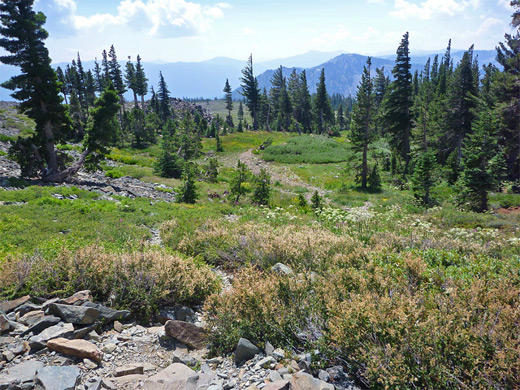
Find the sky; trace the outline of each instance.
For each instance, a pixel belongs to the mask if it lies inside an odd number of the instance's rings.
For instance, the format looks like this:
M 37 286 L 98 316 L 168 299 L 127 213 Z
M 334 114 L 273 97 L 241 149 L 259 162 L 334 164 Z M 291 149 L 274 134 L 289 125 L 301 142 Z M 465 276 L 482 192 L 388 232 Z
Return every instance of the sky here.
M 194 0 L 35 0 L 34 9 L 43 11 L 47 16 L 46 28 L 50 35 L 46 42 L 53 62 L 69 62 L 80 52 L 83 61 L 101 58 L 102 51 L 114 44 L 119 60 L 126 60 L 129 55 L 135 60 L 138 53 L 144 61 L 200 61 L 222 56 L 246 60 L 251 52 L 255 60 L 267 60 L 292 56 L 311 51 L 339 51 L 371 55 L 394 53 L 404 33 L 409 30 L 411 51 L 416 53 L 420 50 L 431 51 L 444 49 L 451 37 L 453 49 L 466 49 L 473 43 L 478 50 L 493 49 L 505 34 L 514 32 L 509 25 L 512 11 L 508 0 L 231 0 L 220 1 Z

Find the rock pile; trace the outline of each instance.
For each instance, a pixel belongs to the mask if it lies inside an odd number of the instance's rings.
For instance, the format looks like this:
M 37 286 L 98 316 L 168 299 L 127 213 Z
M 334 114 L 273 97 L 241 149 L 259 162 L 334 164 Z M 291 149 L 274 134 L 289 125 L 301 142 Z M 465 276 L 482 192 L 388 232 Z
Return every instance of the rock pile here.
M 187 390 L 312 390 L 355 389 L 339 366 L 318 371 L 318 379 L 311 375 L 311 354 L 295 356 L 281 349 L 275 349 L 269 344 L 262 350 L 245 339 L 240 339 L 233 357 L 209 357 L 207 347 L 207 332 L 202 326 L 199 315 L 186 307 L 163 309 L 158 319 L 165 324 L 145 327 L 129 321 L 129 311 L 118 311 L 92 301 L 90 291 L 81 291 L 65 299 L 54 299 L 40 303 L 28 296 L 12 301 L 0 302 L 0 390 L 64 390 L 69 389 L 92 390 L 108 389 Z

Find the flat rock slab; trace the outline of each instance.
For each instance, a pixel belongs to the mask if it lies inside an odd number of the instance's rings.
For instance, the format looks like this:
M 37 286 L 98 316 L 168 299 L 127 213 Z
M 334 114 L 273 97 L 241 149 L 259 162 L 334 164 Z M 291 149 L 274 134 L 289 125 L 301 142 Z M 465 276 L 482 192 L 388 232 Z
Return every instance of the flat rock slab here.
M 126 310 L 115 310 L 100 304 L 95 303 L 91 302 L 86 302 L 81 306 L 86 307 L 90 307 L 96 309 L 100 312 L 99 319 L 104 319 L 109 321 L 122 320 L 127 319 L 130 315 L 130 311 Z
M 39 310 L 34 310 L 36 311 L 31 311 L 21 316 L 17 321 L 27 326 L 31 327 L 39 321 L 45 317 L 45 315 L 43 311 Z
M 30 300 L 30 296 L 29 295 L 10 301 L 6 301 L 0 302 L 0 311 L 7 313 L 11 312 L 12 311 L 18 307 L 24 304 Z
M 33 360 L 23 362 L 3 371 L 0 375 L 0 389 L 10 389 L 9 385 L 11 385 L 17 382 L 21 384 L 35 381 L 37 372 L 44 367 L 44 364 L 41 362 Z M 18 387 L 10 387 L 15 389 Z
M 41 306 L 30 303 L 26 303 L 22 305 L 15 309 L 15 311 L 20 317 L 25 315 L 30 312 L 33 311 L 41 310 Z
M 235 351 L 234 360 L 236 364 L 240 364 L 244 362 L 253 358 L 257 354 L 261 353 L 260 349 L 248 340 L 244 338 L 240 338 L 237 347 Z
M 186 390 L 187 384 L 189 381 L 198 380 L 198 376 L 195 371 L 183 364 L 179 363 L 174 363 L 163 370 L 147 379 L 144 384 L 144 390 Z
M 135 364 L 130 364 L 118 367 L 115 370 L 114 376 L 119 377 L 131 375 L 143 375 L 144 373 L 144 364 L 140 363 L 133 363 Z
M 85 290 L 77 292 L 68 298 L 58 300 L 57 303 L 61 304 L 72 305 L 79 305 L 85 302 L 90 301 L 92 300 L 92 296 L 90 290 Z
M 332 384 L 325 382 L 310 375 L 306 373 L 300 371 L 292 375 L 292 378 L 290 382 L 291 388 L 293 390 L 333 390 L 336 388 Z
M 51 340 L 46 344 L 49 350 L 58 352 L 63 354 L 72 356 L 80 358 L 86 358 L 98 362 L 102 361 L 103 354 L 97 347 L 96 345 L 88 341 L 84 340 L 69 340 L 62 338 L 56 338 L 58 339 Z
M 204 329 L 193 324 L 188 322 L 173 320 L 168 320 L 165 325 L 165 332 L 170 336 L 176 339 L 182 343 L 187 345 L 195 349 L 200 349 L 204 348 L 207 344 L 207 334 Z
M 27 334 L 31 333 L 34 335 L 36 335 L 48 328 L 56 325 L 61 322 L 61 319 L 57 317 L 53 316 L 44 316 L 27 329 L 22 335 L 23 336 Z
M 66 324 L 61 323 L 50 327 L 46 329 L 38 335 L 34 336 L 29 339 L 29 344 L 32 350 L 40 350 L 46 347 L 48 342 L 53 339 L 67 337 L 71 336 L 74 331 L 74 326 L 68 323 Z
M 94 308 L 81 306 L 73 306 L 55 303 L 51 303 L 48 308 L 49 314 L 51 314 L 61 318 L 63 321 L 74 324 L 83 325 L 93 324 L 98 318 L 100 314 L 100 311 Z
M 80 368 L 73 366 L 47 366 L 37 371 L 37 382 L 42 386 L 43 390 L 74 390 L 77 385 L 78 385 L 80 377 Z

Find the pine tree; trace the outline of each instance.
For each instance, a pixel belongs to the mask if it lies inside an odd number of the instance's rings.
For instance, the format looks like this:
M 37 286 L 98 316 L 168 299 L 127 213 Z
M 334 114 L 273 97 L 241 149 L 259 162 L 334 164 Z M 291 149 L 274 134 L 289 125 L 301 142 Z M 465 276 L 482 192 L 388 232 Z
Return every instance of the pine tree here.
M 218 160 L 215 158 L 210 158 L 208 162 L 208 165 L 206 171 L 206 178 L 208 182 L 215 183 L 217 182 L 218 174 L 218 166 L 219 168 Z
M 86 164 L 90 167 L 98 168 L 98 164 L 110 150 L 108 148 L 114 145 L 116 139 L 118 126 L 116 119 L 116 115 L 119 110 L 118 97 L 117 92 L 110 81 L 108 86 L 100 97 L 96 100 L 90 113 L 91 119 L 87 128 L 84 143 L 86 150 L 82 155 L 86 155 Z
M 343 106 L 344 105 L 340 104 L 336 115 L 337 116 L 337 120 L 336 121 L 339 127 L 339 130 L 342 131 L 345 129 L 345 118 L 343 112 Z
M 238 115 L 238 119 L 241 123 L 242 122 L 244 118 L 244 114 L 242 102 L 239 103 Z
M 44 181 L 61 181 L 67 176 L 62 176 L 62 172 L 55 147 L 56 142 L 64 141 L 70 127 L 65 108 L 61 103 L 60 90 L 56 74 L 51 67 L 51 62 L 48 51 L 44 44 L 44 40 L 48 37 L 47 31 L 43 28 L 46 18 L 42 12 L 35 13 L 32 8 L 33 0 L 11 0 L 0 4 L 0 46 L 9 54 L 1 56 L 0 60 L 3 64 L 20 67 L 21 74 L 12 78 L 1 85 L 6 88 L 15 91 L 10 95 L 20 102 L 19 107 L 20 111 L 35 121 L 35 134 L 27 139 L 19 141 L 14 147 L 13 153 L 22 167 L 26 172 L 34 172 L 38 167 Z
M 144 110 L 145 108 L 145 102 L 144 98 L 148 91 L 148 83 L 147 85 L 148 80 L 145 74 L 144 69 L 141 63 L 141 58 L 139 54 L 137 57 L 137 63 L 135 69 L 135 76 L 136 92 L 141 98 L 141 109 Z
M 431 193 L 430 195 L 431 189 L 434 185 L 436 180 L 435 178 L 436 162 L 435 153 L 431 150 L 427 150 L 418 157 L 416 161 L 412 178 L 412 187 L 414 195 L 424 206 L 429 206 L 432 204 Z
M 496 76 L 491 88 L 492 93 L 496 99 L 496 109 L 500 116 L 502 125 L 499 138 L 500 144 L 504 151 L 507 166 L 508 176 L 511 180 L 520 180 L 520 99 L 518 98 L 520 95 L 520 34 L 518 31 L 515 35 L 505 34 L 505 42 L 501 42 L 497 48 L 497 61 L 503 68 L 503 72 L 499 72 Z M 518 2 L 516 6 L 515 16 L 518 21 Z
M 419 136 L 422 141 L 422 149 L 424 152 L 428 151 L 432 124 L 430 112 L 434 92 L 432 83 L 430 79 L 430 59 L 428 59 L 421 74 L 419 89 L 414 100 L 413 112 L 416 119 L 415 122 L 415 127 L 418 132 L 417 136 Z
M 169 118 L 171 114 L 169 101 L 170 99 L 170 93 L 161 71 L 160 73 L 158 89 L 157 97 L 159 109 L 159 113 L 161 118 L 164 122 Z
M 108 54 L 109 59 L 108 66 L 109 76 L 120 98 L 120 102 L 123 112 L 125 109 L 124 102 L 124 96 L 123 96 L 126 91 L 126 87 L 124 82 L 120 64 L 119 64 L 114 46 L 112 45 Z
M 195 163 L 187 163 L 185 167 L 182 178 L 184 179 L 181 185 L 177 190 L 177 202 L 181 203 L 194 204 L 199 197 L 199 195 L 197 191 L 197 187 L 195 181 L 197 175 Z
M 218 131 L 217 129 L 215 136 L 216 140 L 216 152 L 222 152 L 224 151 L 220 138 Z
M 356 96 L 356 103 L 352 111 L 351 130 L 352 148 L 358 152 L 362 152 L 361 181 L 361 185 L 362 189 L 366 189 L 368 176 L 368 147 L 373 138 L 373 125 L 372 125 L 374 109 L 373 96 L 373 83 L 371 79 L 371 59 L 369 56 L 363 72 Z
M 306 133 L 311 133 L 312 111 L 311 96 L 309 90 L 305 70 L 303 70 L 300 76 L 300 90 L 298 94 L 299 98 L 297 105 L 299 109 L 300 113 L 300 121 Z
M 317 85 L 317 91 L 314 100 L 314 107 L 316 122 L 319 134 L 323 134 L 325 130 L 325 122 L 332 120 L 332 110 L 326 88 L 325 81 L 325 72 L 323 67 L 320 74 L 319 81 Z
M 226 79 L 226 83 L 223 92 L 225 93 L 226 109 L 227 111 L 228 109 L 228 114 L 226 122 L 230 127 L 234 127 L 232 118 L 231 114 L 232 108 L 233 110 L 232 90 L 230 85 L 228 79 Z
M 59 86 L 64 98 L 66 104 L 68 104 L 67 97 L 70 93 L 65 77 L 63 70 L 58 66 L 56 70 L 56 72 L 57 78 L 60 84 Z
M 385 113 L 385 121 L 391 134 L 391 139 L 394 149 L 402 158 L 405 164 L 404 173 L 408 173 L 410 158 L 410 141 L 412 121 L 411 113 L 412 99 L 412 77 L 410 72 L 411 66 L 409 52 L 409 34 L 406 32 L 397 50 L 397 55 L 392 73 L 394 77 L 394 81 L 390 84 L 388 98 L 386 102 Z
M 241 93 L 247 100 L 246 104 L 248 108 L 253 119 L 253 128 L 255 131 L 258 130 L 258 112 L 260 108 L 260 91 L 258 86 L 258 82 L 253 72 L 253 64 L 252 53 L 249 58 L 246 67 L 242 71 L 241 85 L 242 89 Z
M 137 97 L 137 92 L 138 88 L 137 83 L 137 77 L 136 70 L 134 65 L 131 61 L 131 57 L 129 56 L 128 55 L 128 60 L 126 64 L 125 71 L 125 80 L 128 87 L 128 88 L 132 90 L 134 97 L 134 106 L 135 108 L 139 108 Z
M 494 114 L 491 110 L 485 109 L 481 111 L 480 116 L 475 122 L 473 128 L 473 133 L 467 139 L 464 146 L 463 154 L 463 158 L 461 162 L 462 168 L 462 172 L 458 184 L 461 188 L 459 201 L 475 211 L 486 211 L 488 207 L 488 192 L 492 190 L 496 185 L 497 178 L 495 170 L 493 168 L 497 165 L 492 163 L 493 158 L 497 159 L 497 149 L 496 135 L 498 131 L 499 122 Z
M 236 169 L 230 182 L 230 195 L 235 198 L 234 202 L 238 204 L 240 197 L 250 192 L 249 179 L 250 181 L 251 172 L 247 166 L 247 165 L 238 160 Z
M 322 199 L 319 195 L 318 191 L 316 190 L 311 198 L 311 207 L 315 213 L 321 212 L 323 205 Z
M 260 173 L 254 177 L 254 186 L 253 193 L 251 199 L 253 203 L 260 205 L 268 205 L 270 200 L 271 191 L 270 186 L 271 180 L 270 176 L 267 171 L 263 168 L 261 168 Z
M 104 79 L 102 75 L 100 66 L 98 62 L 97 63 L 97 58 L 95 58 L 94 65 L 94 70 L 95 90 L 100 94 L 103 92 L 105 83 L 104 84 Z
M 368 187 L 370 191 L 375 192 L 380 192 L 382 187 L 380 174 L 377 162 L 373 167 L 368 178 Z
M 171 178 L 181 178 L 184 164 L 182 160 L 176 153 L 177 149 L 175 141 L 175 134 L 176 132 L 175 125 L 172 119 L 168 119 L 163 130 L 163 137 L 161 143 L 160 153 L 154 167 L 154 173 L 162 177 Z

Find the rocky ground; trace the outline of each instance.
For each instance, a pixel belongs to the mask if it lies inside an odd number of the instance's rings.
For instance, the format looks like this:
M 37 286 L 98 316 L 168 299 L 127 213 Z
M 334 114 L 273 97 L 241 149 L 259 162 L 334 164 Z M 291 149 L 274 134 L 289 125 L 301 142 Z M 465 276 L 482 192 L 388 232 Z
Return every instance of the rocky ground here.
M 289 351 L 273 348 L 267 341 L 264 349 L 260 349 L 244 338 L 240 340 L 233 356 L 211 357 L 207 348 L 207 332 L 198 313 L 187 307 L 166 308 L 161 311 L 156 324 L 144 328 L 131 320 L 127 311 L 118 311 L 93 302 L 89 291 L 81 291 L 68 298 L 44 301 L 27 296 L 13 301 L 0 302 L 0 390 L 52 390 L 78 389 L 85 390 L 114 389 L 130 389 L 229 390 L 236 389 L 261 390 L 311 390 L 356 389 L 340 366 L 316 371 L 311 368 L 311 354 L 294 355 Z

